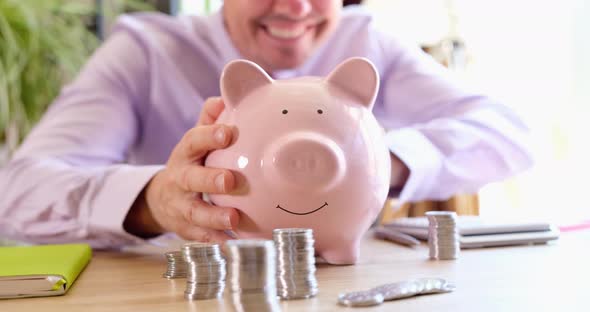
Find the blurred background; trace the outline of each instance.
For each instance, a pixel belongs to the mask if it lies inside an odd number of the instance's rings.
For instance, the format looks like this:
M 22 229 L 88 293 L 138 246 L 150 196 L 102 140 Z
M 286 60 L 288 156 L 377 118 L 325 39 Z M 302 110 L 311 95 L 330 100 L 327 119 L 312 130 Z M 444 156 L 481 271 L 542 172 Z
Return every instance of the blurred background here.
M 590 219 L 590 210 L 585 196 L 586 178 L 590 176 L 590 149 L 586 135 L 590 134 L 590 1 L 580 0 L 551 1 L 547 0 L 492 1 L 474 0 L 365 0 L 362 5 L 374 14 L 377 26 L 402 40 L 419 46 L 449 68 L 463 82 L 500 100 L 519 114 L 531 128 L 531 143 L 536 155 L 535 168 L 515 178 L 486 186 L 477 196 L 479 214 L 485 216 L 531 216 L 551 221 L 559 225 L 567 225 Z M 0 168 L 9 158 L 11 153 L 43 113 L 62 85 L 73 77 L 86 59 L 108 34 L 109 28 L 118 15 L 135 11 L 152 10 L 174 15 L 211 14 L 223 4 L 218 0 L 0 0 Z

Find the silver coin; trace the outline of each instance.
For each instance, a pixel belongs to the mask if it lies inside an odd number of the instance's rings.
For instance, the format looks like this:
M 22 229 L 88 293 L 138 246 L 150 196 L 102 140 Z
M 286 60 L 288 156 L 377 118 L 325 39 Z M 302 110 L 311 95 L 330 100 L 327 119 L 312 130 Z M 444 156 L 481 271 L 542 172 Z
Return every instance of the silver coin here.
M 456 287 L 452 284 L 444 279 L 438 278 L 422 278 L 418 279 L 422 284 L 424 289 L 419 293 L 423 294 L 438 293 L 442 293 L 454 291 Z
M 204 243 L 188 243 L 182 246 L 180 252 L 168 255 L 169 265 L 169 269 L 176 270 L 175 274 L 184 271 L 187 281 L 184 296 L 187 300 L 199 300 L 216 298 L 220 297 L 223 292 L 225 285 L 224 281 L 226 273 L 225 261 L 221 254 L 220 249 L 218 244 Z M 183 260 L 178 260 L 178 254 L 181 254 Z
M 371 289 L 370 292 L 383 295 L 385 301 L 401 299 L 417 295 L 421 295 L 439 293 L 450 292 L 454 290 L 455 286 L 443 279 L 437 278 L 422 278 L 418 279 L 415 279 L 382 285 Z
M 276 280 L 278 295 L 283 299 L 298 299 L 309 298 L 317 295 L 319 290 L 317 280 L 315 276 L 315 254 L 313 233 L 313 229 L 297 228 L 286 228 L 273 230 L 273 238 L 276 246 L 277 264 Z
M 368 291 L 358 291 L 356 292 L 343 293 L 338 296 L 338 303 L 345 306 L 354 307 L 362 307 L 375 306 L 380 304 L 384 302 L 384 296 L 380 293 Z
M 458 226 L 456 220 L 456 213 L 443 211 L 433 211 L 426 213 L 429 224 L 428 242 L 429 248 L 429 258 L 436 260 L 453 260 L 458 258 L 460 251 L 460 245 L 459 240 L 460 236 L 458 232 Z
M 168 279 L 185 278 L 187 274 L 187 264 L 184 260 L 180 251 L 171 251 L 164 254 L 167 260 L 167 267 L 166 272 L 162 276 Z
M 258 293 L 256 292 L 270 291 L 276 294 L 276 254 L 273 241 L 261 240 L 229 240 L 226 245 L 228 252 L 227 277 L 227 286 L 229 291 L 238 293 L 247 292 Z
M 399 299 L 414 296 L 420 293 L 421 287 L 419 283 L 415 280 L 409 280 L 405 281 L 387 284 L 376 287 L 370 290 L 371 292 L 378 293 L 382 295 L 386 301 Z

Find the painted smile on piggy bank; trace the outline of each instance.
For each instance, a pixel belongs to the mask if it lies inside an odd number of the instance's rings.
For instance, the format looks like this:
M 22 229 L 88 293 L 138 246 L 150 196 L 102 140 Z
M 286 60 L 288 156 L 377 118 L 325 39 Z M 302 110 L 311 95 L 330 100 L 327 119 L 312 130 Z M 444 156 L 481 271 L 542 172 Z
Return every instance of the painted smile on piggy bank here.
M 296 215 L 306 215 L 311 214 L 318 211 L 327 206 L 328 206 L 328 203 L 326 201 L 322 206 L 311 211 L 306 212 L 302 213 L 293 212 L 284 208 L 279 205 L 276 206 L 276 208 L 280 209 L 288 213 Z

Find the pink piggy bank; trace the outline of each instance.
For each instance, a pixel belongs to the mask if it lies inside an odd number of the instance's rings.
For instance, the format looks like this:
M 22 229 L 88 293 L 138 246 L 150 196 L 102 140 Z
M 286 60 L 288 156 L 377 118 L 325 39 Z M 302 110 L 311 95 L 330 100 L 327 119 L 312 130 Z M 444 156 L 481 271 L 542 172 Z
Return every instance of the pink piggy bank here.
M 226 108 L 216 122 L 235 126 L 237 130 L 234 141 L 228 148 L 211 152 L 206 159 L 206 166 L 231 169 L 235 172 L 240 186 L 237 191 L 230 195 L 210 194 L 209 198 L 214 204 L 238 208 L 241 216 L 236 233 L 239 238 L 272 238 L 272 230 L 278 228 L 313 228 L 316 253 L 331 264 L 351 264 L 357 261 L 360 251 L 360 240 L 380 212 L 388 193 L 390 177 L 390 155 L 383 138 L 383 132 L 371 111 L 379 85 L 378 73 L 368 59 L 352 58 L 338 65 L 326 78 L 307 77 L 285 80 L 273 80 L 257 64 L 242 60 L 233 61 L 224 68 L 221 79 L 221 92 Z

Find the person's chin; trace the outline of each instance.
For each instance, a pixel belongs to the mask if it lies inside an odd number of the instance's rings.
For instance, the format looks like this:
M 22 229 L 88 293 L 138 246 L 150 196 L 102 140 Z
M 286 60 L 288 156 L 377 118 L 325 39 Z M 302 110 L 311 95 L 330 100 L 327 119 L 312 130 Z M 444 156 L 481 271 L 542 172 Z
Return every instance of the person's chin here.
M 272 66 L 273 70 L 287 70 L 296 68 L 302 65 L 307 59 L 308 54 L 302 53 L 297 53 L 296 55 L 288 53 L 286 54 L 282 54 L 278 51 L 275 52 L 277 53 L 270 58 L 272 61 L 270 65 Z
M 291 69 L 296 68 L 303 64 L 307 60 L 309 56 L 312 52 L 313 48 L 310 44 L 302 43 L 301 46 L 275 47 L 267 49 L 267 54 L 273 69 L 278 70 Z

